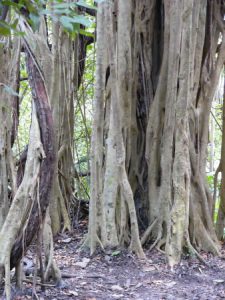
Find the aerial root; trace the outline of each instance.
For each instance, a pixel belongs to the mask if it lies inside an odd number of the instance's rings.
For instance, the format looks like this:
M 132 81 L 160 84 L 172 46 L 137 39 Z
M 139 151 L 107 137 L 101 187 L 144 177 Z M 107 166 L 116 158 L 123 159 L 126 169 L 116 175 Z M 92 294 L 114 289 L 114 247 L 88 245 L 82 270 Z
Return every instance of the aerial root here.
M 162 250 L 161 247 L 166 244 L 166 238 L 164 238 L 160 239 L 160 240 L 156 246 L 156 248 L 160 253 L 165 254 L 165 251 Z
M 104 247 L 100 239 L 96 233 L 96 239 L 100 246 L 103 251 L 105 251 Z
M 155 241 L 151 246 L 149 250 L 151 251 L 154 247 L 155 248 L 162 238 L 162 233 L 160 229 L 158 232 L 158 235 Z
M 92 250 L 90 238 L 89 233 L 88 235 L 81 246 L 81 249 L 88 247 L 86 248 L 90 248 L 91 252 L 90 254 L 93 255 L 95 251 L 96 247 L 96 245 Z M 99 244 L 101 249 L 102 249 L 103 252 L 105 252 L 105 248 L 104 248 L 103 244 L 97 234 L 98 233 L 96 233 L 93 238 L 95 239 L 96 244 Z
M 187 238 L 186 239 L 187 246 L 190 251 L 194 253 L 201 263 L 202 262 L 205 266 L 209 267 L 209 265 L 199 253 L 193 246 L 190 241 L 189 237 Z
M 11 299 L 11 289 L 10 272 L 10 255 L 7 255 L 4 260 L 4 263 L 2 264 L 3 268 L 1 268 L 1 272 L 4 272 L 5 270 L 5 289 L 6 299 L 9 300 Z
M 129 248 L 130 250 L 136 254 L 138 258 L 142 259 L 146 259 L 146 256 L 142 248 L 141 246 L 140 248 L 140 244 L 136 243 L 131 241 Z
M 141 239 L 141 245 L 144 245 L 147 241 L 148 240 L 151 233 L 158 220 L 158 218 L 156 218 L 149 226 L 144 233 Z
M 65 231 L 71 232 L 71 226 L 69 222 L 70 221 L 65 221 L 65 223 L 62 230 L 62 233 L 67 232 Z
M 22 288 L 22 281 L 24 275 L 26 275 L 22 272 L 24 272 L 22 266 L 21 260 L 20 259 L 16 266 L 15 271 L 16 282 L 16 286 L 20 289 Z

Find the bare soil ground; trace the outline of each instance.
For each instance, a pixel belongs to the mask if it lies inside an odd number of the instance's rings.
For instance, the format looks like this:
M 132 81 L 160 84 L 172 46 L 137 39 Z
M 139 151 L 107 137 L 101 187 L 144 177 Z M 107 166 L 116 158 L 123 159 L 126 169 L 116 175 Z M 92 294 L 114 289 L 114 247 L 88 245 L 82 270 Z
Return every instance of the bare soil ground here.
M 202 300 L 225 299 L 225 259 L 211 256 L 212 255 L 202 253 L 202 255 L 209 265 L 209 268 L 203 265 L 194 257 L 187 257 L 183 258 L 181 264 L 172 272 L 167 266 L 164 255 L 155 250 L 150 252 L 146 251 L 147 261 L 141 261 L 131 253 L 127 251 L 107 251 L 104 253 L 99 253 L 90 259 L 89 255 L 80 249 L 82 236 L 75 232 L 72 234 L 66 234 L 58 236 L 55 243 L 55 257 L 63 275 L 63 279 L 59 286 L 48 286 L 44 289 L 37 283 L 35 288 L 37 296 L 33 295 L 33 299 L 62 300 L 72 299 L 83 300 L 109 300 L 119 299 L 126 300 L 130 299 L 143 300 L 177 300 L 181 299 Z M 17 300 L 32 299 L 32 284 L 24 283 L 24 287 L 22 291 L 16 291 L 13 284 L 12 288 L 13 292 L 13 299 Z M 26 259 L 32 262 L 35 255 L 32 251 L 29 251 Z M 0 299 L 5 299 L 3 294 Z

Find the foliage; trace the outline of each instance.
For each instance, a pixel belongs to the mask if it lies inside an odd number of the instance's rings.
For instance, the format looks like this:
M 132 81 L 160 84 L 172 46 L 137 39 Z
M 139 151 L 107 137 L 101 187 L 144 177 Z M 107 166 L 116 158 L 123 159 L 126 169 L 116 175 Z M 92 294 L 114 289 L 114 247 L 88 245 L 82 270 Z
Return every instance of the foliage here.
M 77 100 L 75 104 L 75 121 L 74 142 L 75 164 L 76 169 L 79 174 L 90 174 L 90 139 L 91 135 L 92 113 L 92 101 L 94 94 L 94 83 L 95 61 L 95 46 L 92 44 L 87 47 L 86 67 L 85 70 L 79 91 L 78 90 Z M 75 182 L 76 186 L 77 196 L 80 199 L 89 199 L 90 184 L 90 180 L 89 175 L 81 177 Z
M 20 83 L 19 99 L 20 103 L 20 110 L 19 119 L 18 134 L 13 150 L 16 156 L 19 157 L 20 153 L 24 150 L 29 141 L 29 133 L 31 122 L 31 92 L 30 87 L 27 80 L 22 80 Z M 27 74 L 24 55 L 21 55 L 20 70 L 20 77 L 25 79 L 27 78 Z
M 89 3 L 91 1 L 86 1 L 82 0 L 75 2 L 67 3 L 61 0 L 36 0 L 32 1 L 24 0 L 15 1 L 11 0 L 3 0 L 0 4 L 0 14 L 4 7 L 8 7 L 12 10 L 14 17 L 10 23 L 4 20 L 0 20 L 0 35 L 7 36 L 11 34 L 20 35 L 24 34 L 17 27 L 21 14 L 26 17 L 29 24 L 30 24 L 34 31 L 38 29 L 40 24 L 40 19 L 42 16 L 49 17 L 54 22 L 60 22 L 66 32 L 73 35 L 79 33 L 90 35 L 90 33 L 82 28 L 94 26 L 94 22 L 89 16 L 83 15 L 78 15 L 77 10 L 80 7 L 94 10 L 98 9 L 95 6 Z

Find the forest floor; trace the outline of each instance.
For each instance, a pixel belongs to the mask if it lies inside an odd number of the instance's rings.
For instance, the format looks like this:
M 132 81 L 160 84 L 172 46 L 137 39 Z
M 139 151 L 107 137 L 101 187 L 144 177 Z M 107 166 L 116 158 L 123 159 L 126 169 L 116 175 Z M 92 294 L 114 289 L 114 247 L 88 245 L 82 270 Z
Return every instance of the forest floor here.
M 194 300 L 201 299 L 225 299 L 225 257 L 218 258 L 210 255 L 202 253 L 202 255 L 209 265 L 209 268 L 200 263 L 196 257 L 187 257 L 183 258 L 181 264 L 172 272 L 167 266 L 164 255 L 155 250 L 150 252 L 146 251 L 147 261 L 140 260 L 131 253 L 127 251 L 111 251 L 97 254 L 91 258 L 83 251 L 80 248 L 82 236 L 75 231 L 73 234 L 63 234 L 58 236 L 55 241 L 55 258 L 63 275 L 61 285 L 56 287 L 54 285 L 46 287 L 44 291 L 38 283 L 35 288 L 37 296 L 33 297 L 33 299 L 45 300 L 65 300 L 69 299 L 86 300 L 114 300 L 119 299 L 126 300 L 130 299 L 141 300 L 170 300 L 189 299 Z M 14 291 L 13 300 L 19 300 L 32 299 L 32 288 L 32 284 L 24 283 L 23 291 L 17 292 Z M 32 262 L 32 260 L 35 256 L 30 249 L 25 259 Z

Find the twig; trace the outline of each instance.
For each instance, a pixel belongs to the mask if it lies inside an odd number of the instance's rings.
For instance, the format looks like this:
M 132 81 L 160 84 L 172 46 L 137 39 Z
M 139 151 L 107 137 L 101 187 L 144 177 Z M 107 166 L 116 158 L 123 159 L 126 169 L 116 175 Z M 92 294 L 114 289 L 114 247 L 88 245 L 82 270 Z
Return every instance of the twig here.
M 36 281 L 36 284 L 41 286 L 48 287 L 56 287 L 56 285 L 44 283 L 39 282 L 41 281 Z M 23 282 L 30 283 L 32 284 L 33 282 L 33 280 L 30 280 L 25 278 L 24 280 L 23 278 Z
M 210 112 L 217 125 L 221 131 L 222 133 L 222 129 L 215 116 L 212 111 Z

